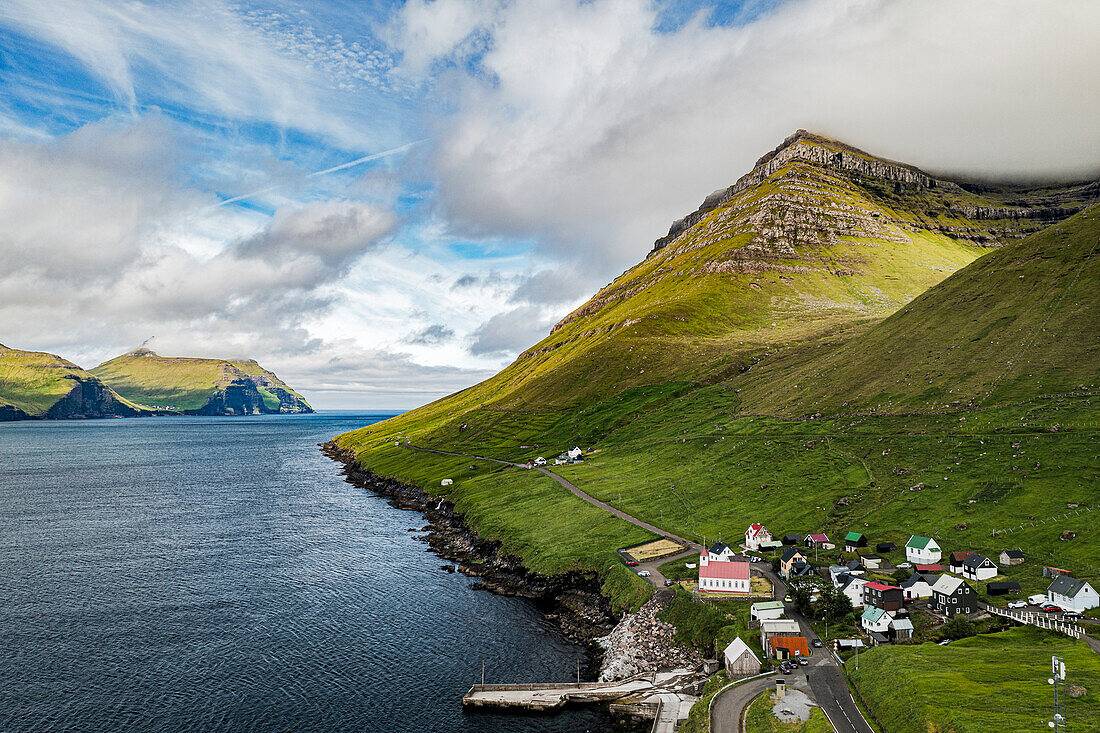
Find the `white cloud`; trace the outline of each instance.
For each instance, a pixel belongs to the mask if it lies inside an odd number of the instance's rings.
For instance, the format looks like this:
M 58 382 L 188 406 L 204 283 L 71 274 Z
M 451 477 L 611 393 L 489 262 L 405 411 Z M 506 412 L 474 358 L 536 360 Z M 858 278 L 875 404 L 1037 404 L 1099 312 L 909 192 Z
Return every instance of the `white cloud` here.
M 708 192 L 734 182 L 757 158 L 799 127 L 832 135 L 876 153 L 909 161 L 933 170 L 992 176 L 1083 175 L 1100 167 L 1100 74 L 1100 48 L 1093 30 L 1100 26 L 1100 4 L 1082 0 L 985 2 L 945 0 L 900 3 L 883 0 L 792 1 L 741 27 L 709 26 L 698 17 L 671 33 L 659 33 L 657 7 L 627 0 L 572 1 L 530 0 L 506 5 L 476 26 L 490 37 L 473 51 L 461 42 L 451 44 L 452 68 L 436 80 L 443 104 L 436 119 L 434 164 L 440 181 L 441 204 L 453 226 L 470 233 L 535 237 L 545 252 L 580 265 L 592 286 L 640 259 L 673 220 L 693 209 Z M 416 4 L 417 15 L 445 17 L 443 4 Z

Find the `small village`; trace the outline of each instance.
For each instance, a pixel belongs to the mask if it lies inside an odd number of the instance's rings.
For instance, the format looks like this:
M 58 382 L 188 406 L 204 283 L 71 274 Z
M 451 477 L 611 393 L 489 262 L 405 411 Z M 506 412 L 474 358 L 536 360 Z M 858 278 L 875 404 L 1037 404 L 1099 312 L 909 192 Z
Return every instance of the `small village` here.
M 1087 625 L 1097 623 L 1100 598 L 1092 584 L 1069 569 L 1042 564 L 1019 548 L 1006 547 L 989 556 L 969 549 L 945 550 L 933 536 L 912 534 L 902 543 L 869 537 L 867 524 L 834 540 L 825 532 L 775 532 L 758 522 L 750 523 L 736 541 L 692 542 L 630 516 L 590 496 L 546 467 L 584 463 L 586 452 L 577 446 L 549 461 L 543 456 L 509 466 L 542 471 L 584 499 L 662 536 L 617 552 L 623 567 L 658 591 L 634 613 L 626 614 L 608 637 L 598 640 L 606 652 L 597 682 L 474 685 L 464 700 L 464 706 L 549 710 L 584 702 L 608 703 L 614 711 L 652 721 L 652 731 L 740 731 L 749 706 L 766 704 L 767 714 L 782 723 L 801 726 L 817 713 L 835 731 L 867 733 L 883 728 L 864 704 L 858 704 L 849 674 L 859 667 L 859 652 L 874 647 L 931 643 L 946 646 L 960 639 L 1026 625 L 1085 641 L 1099 654 L 1100 644 L 1085 633 Z M 703 705 L 706 710 L 703 728 L 688 723 Z M 700 619 L 710 624 L 710 632 L 699 633 Z M 1083 688 L 1070 686 L 1070 695 L 1084 695 Z
M 1083 619 L 1086 611 L 1100 607 L 1100 597 L 1090 583 L 1073 577 L 1069 570 L 1044 566 L 1041 573 L 1049 582 L 1046 593 L 1015 600 L 1021 589 L 1020 582 L 1002 579 L 999 565 L 1009 567 L 1023 564 L 1026 555 L 1018 549 L 1004 549 L 995 560 L 973 551 L 953 551 L 946 556 L 934 538 L 913 534 L 900 550 L 893 542 L 878 542 L 870 553 L 867 535 L 857 531 L 847 532 L 840 548 L 825 534 L 785 534 L 776 540 L 764 526 L 754 523 L 745 532 L 741 555 L 719 540 L 699 556 L 697 581 L 690 589 L 700 596 L 730 598 L 760 595 L 750 585 L 752 563 L 768 559 L 774 572 L 791 589 L 783 599 L 753 603 L 752 619 L 759 623 L 761 647 L 768 659 L 786 661 L 808 653 L 807 641 L 794 622 L 783 620 L 787 603 L 804 612 L 810 608 L 805 602 L 797 603 L 796 595 L 807 596 L 811 604 L 818 603 L 829 590 L 844 597 L 833 617 L 842 617 L 844 607 L 858 613 L 858 634 L 852 638 L 832 637 L 837 650 L 904 642 L 914 638 L 914 616 L 920 616 L 924 628 L 935 629 L 960 616 L 967 617 L 1000 610 L 982 599 L 982 583 L 986 597 L 1013 597 L 999 614 L 1025 623 L 1054 624 L 1072 632 L 1072 623 Z M 739 640 L 729 647 L 743 655 L 747 647 Z M 903 553 L 904 559 L 894 563 L 886 557 Z M 741 667 L 742 672 L 758 673 L 751 665 Z

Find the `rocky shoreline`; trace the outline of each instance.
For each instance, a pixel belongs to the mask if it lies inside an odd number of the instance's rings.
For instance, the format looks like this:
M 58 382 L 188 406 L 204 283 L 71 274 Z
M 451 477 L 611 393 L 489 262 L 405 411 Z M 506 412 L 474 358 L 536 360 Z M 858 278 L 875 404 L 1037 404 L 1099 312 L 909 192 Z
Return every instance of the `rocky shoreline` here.
M 599 673 L 603 655 L 597 640 L 609 634 L 620 620 L 600 591 L 600 581 L 595 573 L 572 572 L 551 576 L 532 572 L 516 557 L 502 554 L 500 543 L 481 539 L 454 510 L 454 504 L 444 498 L 429 495 L 421 488 L 379 476 L 361 466 L 352 454 L 330 441 L 319 445 L 324 454 L 343 465 L 342 472 L 349 483 L 384 496 L 396 508 L 421 512 L 428 521 L 428 544 L 436 554 L 455 563 L 459 572 L 479 580 L 471 587 L 499 594 L 530 599 L 573 640 L 587 645 L 592 658 L 586 675 L 594 679 Z

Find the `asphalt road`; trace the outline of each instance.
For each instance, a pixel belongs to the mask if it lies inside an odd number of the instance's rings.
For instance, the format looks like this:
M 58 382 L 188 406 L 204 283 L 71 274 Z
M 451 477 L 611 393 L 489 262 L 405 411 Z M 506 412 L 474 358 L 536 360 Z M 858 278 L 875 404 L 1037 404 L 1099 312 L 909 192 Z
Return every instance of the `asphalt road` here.
M 811 664 L 796 671 L 792 675 L 805 674 L 814 700 L 822 709 L 838 733 L 875 733 L 856 706 L 840 664 L 828 648 L 812 648 Z M 808 620 L 798 612 L 792 603 L 784 603 L 787 617 L 798 622 L 806 638 L 811 642 L 819 637 Z M 775 598 L 783 598 L 787 592 L 787 585 L 767 567 L 754 568 L 773 583 Z
M 776 675 L 753 680 L 728 689 L 716 697 L 711 712 L 711 723 L 713 733 L 740 733 L 740 722 L 743 709 L 757 696 L 775 683 Z

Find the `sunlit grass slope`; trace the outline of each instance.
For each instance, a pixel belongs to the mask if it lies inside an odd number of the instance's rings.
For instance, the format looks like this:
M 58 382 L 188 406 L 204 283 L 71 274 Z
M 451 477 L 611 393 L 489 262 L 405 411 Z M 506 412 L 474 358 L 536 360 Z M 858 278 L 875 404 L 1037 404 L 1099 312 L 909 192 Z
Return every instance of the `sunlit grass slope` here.
M 943 646 L 925 644 L 918 646 L 878 647 L 860 655 L 859 670 L 850 669 L 855 685 L 886 730 L 896 733 L 986 733 L 993 730 L 1032 733 L 1049 730 L 1047 724 L 1053 713 L 1053 691 L 1047 683 L 1051 670 L 1051 656 L 1058 655 L 1066 661 L 1068 683 L 1087 688 L 1084 697 L 1065 699 L 1068 730 L 1083 733 L 1100 731 L 1100 658 L 1083 643 L 1026 627 L 999 633 L 974 637 Z
M 1100 206 L 1094 206 L 1017 244 L 995 251 L 933 288 L 866 333 L 834 349 L 792 348 L 789 357 L 775 359 L 730 382 L 738 388 L 744 410 L 796 414 L 875 411 L 879 412 L 932 411 L 961 406 L 988 407 L 1038 395 L 1097 390 L 1100 357 Z
M 8 405 L 31 416 L 42 416 L 56 403 L 70 393 L 78 381 L 98 382 L 97 378 L 73 363 L 52 354 L 11 349 L 0 344 L 0 405 Z M 128 407 L 137 407 L 129 403 Z
M 90 371 L 132 402 L 181 411 L 194 411 L 203 408 L 218 391 L 244 379 L 251 379 L 255 384 L 268 411 L 278 412 L 280 404 L 278 393 L 284 391 L 305 402 L 300 396 L 273 373 L 264 369 L 254 361 L 160 356 L 147 349 L 139 349 L 101 364 Z

